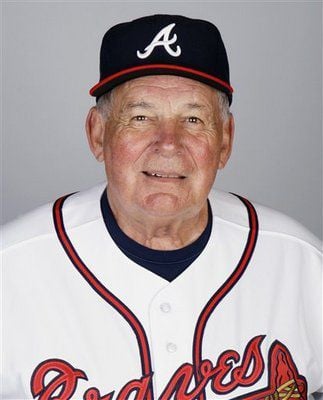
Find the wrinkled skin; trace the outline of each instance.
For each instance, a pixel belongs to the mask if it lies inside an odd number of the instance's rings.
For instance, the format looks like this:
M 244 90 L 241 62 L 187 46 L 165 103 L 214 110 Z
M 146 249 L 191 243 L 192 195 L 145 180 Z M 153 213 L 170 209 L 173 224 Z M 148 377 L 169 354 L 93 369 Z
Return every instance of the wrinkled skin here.
M 224 123 L 220 115 L 217 96 L 211 87 L 187 78 L 171 76 L 148 76 L 128 81 L 114 89 L 111 111 L 106 121 L 94 106 L 90 111 L 87 120 L 87 130 L 90 147 L 98 161 L 104 161 L 108 184 L 108 198 L 119 225 L 128 235 L 140 243 L 152 248 L 173 249 L 185 246 L 195 240 L 205 228 L 207 220 L 207 197 L 215 179 L 217 171 L 225 166 L 230 155 L 232 146 L 234 124 L 232 114 Z

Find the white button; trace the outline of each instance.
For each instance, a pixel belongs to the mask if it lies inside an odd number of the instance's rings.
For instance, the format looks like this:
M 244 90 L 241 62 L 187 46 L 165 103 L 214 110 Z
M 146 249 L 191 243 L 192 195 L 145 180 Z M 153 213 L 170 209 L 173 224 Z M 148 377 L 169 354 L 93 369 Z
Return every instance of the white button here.
M 168 343 L 166 347 L 168 352 L 173 353 L 177 351 L 177 347 L 176 344 L 172 343 Z
M 169 303 L 162 303 L 160 306 L 161 311 L 165 313 L 169 313 L 171 311 L 171 307 Z

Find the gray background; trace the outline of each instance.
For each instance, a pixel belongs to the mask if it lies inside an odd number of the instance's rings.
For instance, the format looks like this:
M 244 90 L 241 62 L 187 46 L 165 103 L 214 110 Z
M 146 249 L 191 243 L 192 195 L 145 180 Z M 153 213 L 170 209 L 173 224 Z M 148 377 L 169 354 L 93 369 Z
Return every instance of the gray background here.
M 94 102 L 87 92 L 98 80 L 98 53 L 103 33 L 113 24 L 153 13 L 177 13 L 196 18 L 208 19 L 219 27 L 227 47 L 231 69 L 231 81 L 235 91 L 232 109 L 236 119 L 235 145 L 231 160 L 225 170 L 219 173 L 216 187 L 242 194 L 253 200 L 280 210 L 297 219 L 319 236 L 322 236 L 322 167 L 321 163 L 322 93 L 322 2 L 159 2 L 3 2 L 3 49 L 2 94 L 3 130 L 2 191 L 3 195 L 2 222 L 6 221 L 60 195 L 89 187 L 104 179 L 103 167 L 95 161 L 88 149 L 83 123 L 87 112 Z

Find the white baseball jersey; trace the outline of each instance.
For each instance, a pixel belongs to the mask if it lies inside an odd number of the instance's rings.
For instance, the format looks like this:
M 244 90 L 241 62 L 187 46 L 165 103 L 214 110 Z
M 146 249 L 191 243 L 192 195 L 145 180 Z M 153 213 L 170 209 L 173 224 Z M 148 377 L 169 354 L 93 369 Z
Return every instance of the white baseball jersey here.
M 3 300 L 2 399 L 111 400 L 135 399 L 140 400 L 187 400 L 242 399 L 246 400 L 311 399 L 314 392 L 322 391 L 322 294 L 321 290 L 322 270 L 320 246 L 316 238 L 296 222 L 279 213 L 234 195 L 213 190 L 209 197 L 213 215 L 212 233 L 206 247 L 196 260 L 174 280 L 170 282 L 131 261 L 112 240 L 104 223 L 100 207 L 100 197 L 105 187 L 101 185 L 90 190 L 68 196 L 28 214 L 7 225 L 4 231 L 3 270 Z

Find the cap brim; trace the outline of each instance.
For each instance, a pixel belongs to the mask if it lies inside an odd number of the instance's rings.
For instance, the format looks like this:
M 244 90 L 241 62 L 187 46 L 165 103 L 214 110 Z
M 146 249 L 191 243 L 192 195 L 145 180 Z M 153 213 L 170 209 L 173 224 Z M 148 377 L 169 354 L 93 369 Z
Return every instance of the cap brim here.
M 228 83 L 216 77 L 201 71 L 185 67 L 175 65 L 159 64 L 153 64 L 151 65 L 144 65 L 126 69 L 111 75 L 100 81 L 90 89 L 90 95 L 98 98 L 102 95 L 118 85 L 123 83 L 129 80 L 148 75 L 173 75 L 185 77 L 199 81 L 213 87 L 227 94 L 231 105 L 233 89 Z

